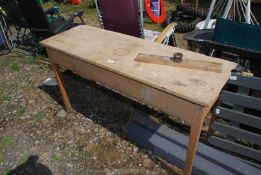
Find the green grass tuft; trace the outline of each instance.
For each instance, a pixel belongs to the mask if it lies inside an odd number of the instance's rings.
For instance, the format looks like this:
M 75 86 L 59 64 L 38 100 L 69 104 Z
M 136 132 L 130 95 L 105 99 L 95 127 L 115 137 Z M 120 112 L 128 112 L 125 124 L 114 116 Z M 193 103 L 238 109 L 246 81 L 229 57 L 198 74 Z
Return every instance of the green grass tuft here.
M 29 157 L 29 153 L 27 152 L 25 152 L 20 155 L 20 159 L 22 162 L 26 162 Z
M 14 175 L 10 173 L 12 173 L 12 170 L 5 170 L 3 174 L 4 175 Z
M 13 135 L 5 135 L 0 141 L 0 149 L 4 149 L 8 147 L 9 146 L 13 145 L 15 141 L 15 139 Z
M 7 57 L 9 58 L 3 59 L 2 63 L 1 61 L 1 66 L 10 70 L 11 71 L 17 72 L 20 71 L 20 65 L 15 61 L 11 58 Z
M 1 163 L 5 162 L 5 158 L 1 153 L 0 155 L 0 163 Z
M 11 98 L 12 97 L 8 94 L 5 93 L 1 95 L 1 101 L 6 101 L 10 102 Z
M 62 158 L 58 155 L 56 154 L 55 155 L 54 154 L 52 158 L 54 161 L 58 161 Z
M 31 56 L 26 56 L 26 63 L 29 64 L 36 64 L 38 59 L 40 58 L 36 57 L 38 58 Z
M 24 108 L 19 108 L 16 110 L 16 114 L 19 116 L 22 116 L 26 111 L 26 109 Z
M 41 121 L 46 115 L 46 113 L 42 111 L 40 111 L 36 113 L 33 119 L 33 123 L 34 121 L 36 123 Z

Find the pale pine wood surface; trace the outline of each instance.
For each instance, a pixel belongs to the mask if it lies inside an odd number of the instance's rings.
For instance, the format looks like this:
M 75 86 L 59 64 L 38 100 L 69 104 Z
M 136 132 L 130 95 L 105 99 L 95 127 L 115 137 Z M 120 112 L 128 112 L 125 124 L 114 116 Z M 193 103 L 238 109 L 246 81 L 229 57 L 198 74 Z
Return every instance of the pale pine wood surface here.
M 41 44 L 45 46 L 69 55 L 84 61 L 129 78 L 171 94 L 197 104 L 202 106 L 209 107 L 214 104 L 222 88 L 226 82 L 230 74 L 230 70 L 236 67 L 235 63 L 209 57 L 196 53 L 181 49 L 129 36 L 85 25 L 77 27 L 57 35 L 41 42 Z M 172 56 L 176 52 L 183 52 L 183 59 L 189 59 L 210 61 L 209 60 L 222 63 L 222 73 L 219 73 L 182 68 L 143 63 L 139 63 L 133 60 L 140 53 L 168 56 Z
M 173 58 L 162 56 L 146 54 L 141 54 L 143 53 L 139 54 L 138 55 L 135 59 L 135 61 L 140 62 L 151 64 L 165 65 L 166 66 L 180 67 L 197 70 L 201 70 L 214 72 L 221 73 L 222 71 L 222 63 L 219 63 L 211 61 L 201 61 L 193 59 L 193 60 L 186 59 L 183 61 L 184 60 L 180 60 L 180 62 L 176 62 L 172 60 Z

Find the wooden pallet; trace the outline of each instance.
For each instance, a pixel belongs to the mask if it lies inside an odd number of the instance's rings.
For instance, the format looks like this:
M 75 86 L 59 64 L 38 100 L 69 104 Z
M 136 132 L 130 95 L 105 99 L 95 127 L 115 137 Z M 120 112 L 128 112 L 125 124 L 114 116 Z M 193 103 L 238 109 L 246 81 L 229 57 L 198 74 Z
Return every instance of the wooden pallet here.
M 216 116 L 214 121 L 211 126 L 212 132 L 214 134 L 209 137 L 209 143 L 221 148 L 238 154 L 251 159 L 257 161 L 259 165 L 255 165 L 260 167 L 261 157 L 261 153 L 260 149 L 261 143 L 261 99 L 257 97 L 252 96 L 248 95 L 255 90 L 261 91 L 261 79 L 253 77 L 246 77 L 236 74 L 232 74 L 228 83 L 234 86 L 233 91 L 237 86 L 237 92 L 233 92 L 226 90 L 222 91 L 220 97 L 220 105 L 215 108 L 214 112 Z M 256 145 L 259 149 L 254 149 L 251 145 Z M 252 162 L 249 163 L 253 164 Z
M 126 128 L 128 139 L 136 143 L 146 149 L 168 161 L 174 164 L 180 168 L 184 168 L 185 157 L 188 143 L 188 138 L 187 136 L 169 128 L 165 126 L 156 123 L 148 119 L 141 116 L 135 116 L 132 122 L 126 125 L 125 129 Z M 261 174 L 261 170 L 251 166 L 248 164 L 241 161 L 235 157 L 217 150 L 203 143 L 199 143 L 197 150 L 197 154 L 195 160 L 194 166 L 193 167 L 192 174 L 199 175 L 211 174 L 212 175 L 218 175 L 222 174 L 229 175 L 257 175 Z

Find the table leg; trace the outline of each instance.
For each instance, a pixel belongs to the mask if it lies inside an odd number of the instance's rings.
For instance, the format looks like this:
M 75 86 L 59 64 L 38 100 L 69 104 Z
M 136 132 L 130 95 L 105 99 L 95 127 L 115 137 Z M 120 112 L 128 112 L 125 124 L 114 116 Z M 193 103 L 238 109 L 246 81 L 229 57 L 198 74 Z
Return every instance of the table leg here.
M 191 125 L 189 140 L 188 145 L 187 152 L 186 156 L 185 167 L 183 175 L 190 175 L 192 171 L 194 158 L 195 158 L 198 144 L 202 127 L 203 123 L 204 115 L 202 111 L 203 110 L 197 110 L 199 111 L 195 111 L 194 116 L 194 120 Z
M 62 81 L 62 76 L 61 74 L 59 65 L 52 63 L 51 65 L 55 75 L 58 85 L 59 88 L 61 92 L 63 100 L 65 107 L 68 112 L 72 111 L 72 109 L 67 93 Z

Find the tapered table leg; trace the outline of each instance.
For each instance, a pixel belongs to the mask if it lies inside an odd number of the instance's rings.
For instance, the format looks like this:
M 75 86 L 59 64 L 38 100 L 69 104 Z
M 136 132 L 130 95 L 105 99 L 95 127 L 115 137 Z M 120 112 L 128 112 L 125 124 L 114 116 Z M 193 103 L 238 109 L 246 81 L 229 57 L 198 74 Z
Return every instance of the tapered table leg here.
M 183 175 L 190 175 L 192 171 L 193 166 L 193 162 L 195 158 L 198 144 L 199 142 L 200 135 L 203 123 L 204 118 L 204 114 L 203 114 L 202 110 L 196 110 L 194 114 L 194 119 L 192 125 L 191 123 L 191 127 L 190 132 L 188 145 L 187 152 L 186 156 L 185 167 Z
M 52 63 L 51 65 L 55 75 L 58 85 L 59 88 L 62 95 L 63 100 L 65 107 L 68 112 L 72 111 L 72 109 L 67 93 L 62 81 L 62 76 L 61 74 L 59 65 Z

